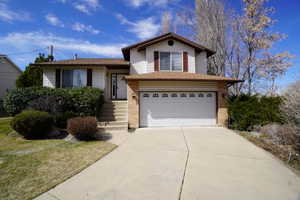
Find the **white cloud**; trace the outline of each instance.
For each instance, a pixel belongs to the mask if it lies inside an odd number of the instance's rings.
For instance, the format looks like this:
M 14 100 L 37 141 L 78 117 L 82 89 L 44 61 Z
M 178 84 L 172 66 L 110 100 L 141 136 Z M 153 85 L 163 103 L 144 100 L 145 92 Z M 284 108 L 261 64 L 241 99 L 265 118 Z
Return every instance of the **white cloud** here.
M 91 15 L 92 11 L 93 11 L 97 10 L 100 6 L 98 0 L 79 0 L 77 1 L 73 4 L 73 5 L 75 9 L 79 10 L 79 11 L 89 15 Z
M 148 4 L 150 6 L 166 6 L 167 4 L 171 2 L 176 2 L 180 0 L 125 0 L 127 4 L 133 7 L 139 7 L 145 4 Z
M 64 27 L 64 25 L 59 19 L 59 18 L 54 15 L 50 13 L 46 15 L 45 18 L 49 24 L 53 25 L 54 26 Z
M 88 8 L 86 8 L 88 7 L 82 4 L 74 4 L 74 8 L 80 11 L 81 12 L 82 12 L 89 15 L 91 14 Z
M 9 8 L 7 4 L 8 1 L 6 0 L 0 0 L 0 20 L 4 21 L 4 22 L 21 21 L 27 21 L 31 20 L 30 14 L 26 12 L 20 11 L 15 11 Z
M 10 49 L 10 51 L 15 51 L 19 52 L 20 50 L 25 51 L 29 51 L 33 49 L 41 48 L 45 48 L 51 45 L 56 49 L 60 51 L 66 51 L 74 53 L 81 53 L 97 55 L 112 57 L 117 57 L 121 56 L 121 48 L 127 46 L 127 44 L 117 43 L 119 44 L 100 44 L 92 43 L 86 40 L 80 40 L 73 38 L 61 37 L 53 34 L 41 32 L 29 32 L 25 33 L 13 32 L 4 37 L 0 37 L 0 44 L 2 47 L 2 49 Z
M 92 34 L 96 34 L 95 35 L 100 33 L 101 32 L 90 25 L 87 25 L 77 22 L 72 26 L 73 31 L 74 30 L 80 32 L 88 32 Z
M 137 37 L 141 39 L 146 39 L 154 36 L 158 33 L 160 29 L 160 25 L 156 23 L 153 17 L 151 17 L 141 20 L 139 20 L 135 22 L 130 21 L 120 14 L 116 14 L 117 18 L 119 19 L 122 24 L 126 24 L 130 26 L 131 27 L 127 30 L 132 33 L 136 34 Z

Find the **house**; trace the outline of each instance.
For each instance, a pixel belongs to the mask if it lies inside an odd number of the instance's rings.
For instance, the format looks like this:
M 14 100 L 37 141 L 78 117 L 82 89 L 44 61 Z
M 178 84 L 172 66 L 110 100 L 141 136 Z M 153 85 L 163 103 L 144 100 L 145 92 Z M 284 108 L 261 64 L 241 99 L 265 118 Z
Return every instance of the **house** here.
M 20 76 L 22 72 L 18 66 L 10 60 L 8 56 L 4 55 L 0 55 L 0 99 L 4 97 L 8 91 L 15 88 L 16 86 L 15 82 L 18 77 L 19 76 Z
M 226 126 L 227 122 L 227 109 L 225 101 L 228 87 L 233 84 L 239 82 L 239 80 L 220 76 L 207 75 L 207 58 L 216 52 L 174 33 L 167 33 L 127 47 L 122 49 L 124 59 L 90 58 L 86 58 L 48 62 L 39 64 L 43 69 L 43 85 L 47 87 L 77 87 L 88 86 L 100 88 L 104 91 L 106 101 L 115 100 L 125 100 L 128 117 L 128 124 L 130 128 L 164 126 L 191 126 L 208 125 L 206 126 L 219 125 Z

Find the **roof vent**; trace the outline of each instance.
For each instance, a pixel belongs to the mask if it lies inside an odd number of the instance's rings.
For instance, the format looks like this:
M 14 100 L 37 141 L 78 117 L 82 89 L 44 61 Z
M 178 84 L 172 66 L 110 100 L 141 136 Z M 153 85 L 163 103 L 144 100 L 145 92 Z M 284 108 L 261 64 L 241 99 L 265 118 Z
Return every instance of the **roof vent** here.
M 169 40 L 168 43 L 169 46 L 173 46 L 174 45 L 174 41 L 173 40 Z

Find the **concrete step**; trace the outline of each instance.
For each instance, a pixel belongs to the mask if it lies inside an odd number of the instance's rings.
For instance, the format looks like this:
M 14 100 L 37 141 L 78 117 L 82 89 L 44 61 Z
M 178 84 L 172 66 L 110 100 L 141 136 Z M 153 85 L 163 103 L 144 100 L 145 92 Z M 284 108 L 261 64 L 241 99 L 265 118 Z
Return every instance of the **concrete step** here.
M 121 113 L 119 112 L 113 113 L 104 112 L 100 114 L 100 117 L 127 117 L 127 112 Z
M 127 130 L 128 128 L 128 126 L 126 125 L 112 125 L 108 126 L 98 126 L 98 129 L 101 131 L 110 131 L 123 130 Z
M 100 126 L 108 126 L 113 125 L 111 126 L 118 125 L 116 126 L 121 125 L 127 126 L 128 124 L 128 122 L 126 121 L 102 121 L 104 122 L 99 122 L 97 123 L 99 127 Z
M 107 104 L 103 104 L 102 109 L 126 109 L 129 107 L 126 105 L 115 105 Z
M 128 111 L 128 109 L 101 109 L 101 113 L 127 113 Z
M 98 119 L 99 122 L 116 121 L 127 121 L 127 116 L 100 116 Z

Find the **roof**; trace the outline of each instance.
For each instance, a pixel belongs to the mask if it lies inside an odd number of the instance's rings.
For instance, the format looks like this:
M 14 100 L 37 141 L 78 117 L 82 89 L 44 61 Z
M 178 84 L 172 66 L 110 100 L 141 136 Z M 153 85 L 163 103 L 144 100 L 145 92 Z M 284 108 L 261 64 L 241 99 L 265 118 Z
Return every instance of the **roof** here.
M 220 76 L 211 75 L 199 74 L 192 73 L 186 72 L 151 72 L 153 73 L 137 74 L 133 75 L 125 76 L 125 80 L 135 80 L 156 81 L 160 80 L 165 81 L 192 81 L 221 81 L 234 83 L 237 82 L 242 82 L 242 80 Z
M 172 32 L 171 32 L 164 34 L 141 42 L 122 48 L 122 52 L 125 59 L 126 60 L 130 60 L 130 49 L 135 48 L 139 49 L 137 50 L 139 51 L 144 50 L 146 47 L 154 44 L 167 39 L 173 39 L 181 42 L 193 47 L 198 51 L 206 51 L 208 56 L 215 54 L 215 51 L 212 50 L 188 39 L 181 36 Z
M 1 54 L 0 57 L 1 58 L 3 58 L 7 60 L 11 65 L 17 69 L 17 72 L 18 70 L 21 74 L 23 72 L 10 58 L 6 55 Z
M 98 65 L 107 66 L 129 66 L 129 62 L 124 60 L 125 59 L 113 58 L 79 58 L 75 59 L 63 60 L 49 62 L 37 63 L 33 65 L 46 66 L 83 66 L 81 65 L 88 66 L 100 66 Z

